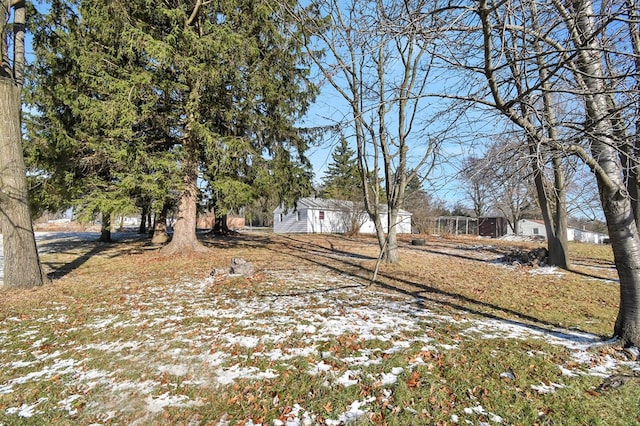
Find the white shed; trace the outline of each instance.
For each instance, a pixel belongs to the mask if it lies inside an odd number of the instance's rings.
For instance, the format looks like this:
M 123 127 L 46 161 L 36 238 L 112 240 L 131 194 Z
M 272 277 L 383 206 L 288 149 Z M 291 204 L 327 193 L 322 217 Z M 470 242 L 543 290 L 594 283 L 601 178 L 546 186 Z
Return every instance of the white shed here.
M 608 240 L 608 234 L 599 233 L 594 231 L 582 230 L 574 228 L 568 228 L 568 240 L 571 241 L 590 243 L 601 244 L 605 244 Z
M 362 205 L 349 201 L 314 198 L 303 198 L 298 201 L 295 209 L 286 209 L 281 206 L 274 210 L 274 233 L 346 233 L 357 227 L 360 233 L 375 233 L 375 225 L 369 218 Z M 411 233 L 411 213 L 404 210 L 400 210 L 396 227 L 397 233 Z M 387 213 L 382 213 L 381 218 L 387 233 Z M 386 211 L 386 206 L 381 206 L 382 211 Z
M 537 237 L 546 239 L 546 229 L 543 221 L 535 220 L 523 219 L 518 222 L 516 231 L 517 235 L 533 237 Z
M 573 228 L 567 228 L 567 237 L 568 241 L 572 241 L 581 242 L 601 244 L 607 241 L 608 237 L 606 234 Z M 534 237 L 547 238 L 546 229 L 543 221 L 524 219 L 519 221 L 518 226 L 518 235 Z

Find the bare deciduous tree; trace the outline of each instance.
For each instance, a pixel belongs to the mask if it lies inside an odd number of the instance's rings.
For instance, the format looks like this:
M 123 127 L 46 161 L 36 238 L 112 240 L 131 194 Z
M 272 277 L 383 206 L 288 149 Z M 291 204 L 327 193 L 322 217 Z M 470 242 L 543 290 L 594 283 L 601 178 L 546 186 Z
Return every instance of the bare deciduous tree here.
M 471 90 L 457 97 L 497 109 L 513 123 L 521 128 L 528 139 L 531 156 L 538 159 L 538 165 L 550 163 L 554 172 L 565 172 L 560 168 L 563 156 L 577 156 L 590 168 L 598 184 L 602 208 L 606 218 L 621 286 L 620 309 L 614 331 L 624 344 L 638 345 L 640 341 L 640 242 L 635 215 L 637 208 L 633 194 L 637 189 L 637 180 L 634 176 L 638 163 L 637 143 L 638 91 L 637 80 L 629 70 L 638 69 L 633 37 L 620 36 L 638 23 L 634 4 L 619 0 L 600 2 L 596 12 L 592 0 L 579 0 L 568 3 L 557 0 L 538 2 L 524 0 L 506 3 L 482 0 L 476 3 L 461 0 L 457 9 L 448 8 L 448 13 L 458 14 L 450 31 L 468 46 L 471 53 L 462 64 L 449 61 L 452 67 L 464 72 L 467 80 L 475 83 L 481 90 Z M 558 209 L 555 222 L 561 221 L 565 185 L 563 176 L 555 176 L 552 194 L 547 193 L 544 184 L 538 186 L 539 197 L 555 197 L 549 204 Z
M 620 280 L 620 307 L 614 330 L 615 335 L 625 344 L 640 346 L 640 238 L 634 212 L 634 204 L 624 178 L 625 174 L 623 163 L 628 161 L 637 163 L 638 157 L 624 157 L 629 154 L 620 149 L 627 143 L 627 134 L 633 134 L 613 112 L 625 107 L 618 102 L 625 98 L 616 99 L 616 91 L 625 88 L 613 83 L 604 70 L 610 64 L 607 60 L 607 50 L 626 52 L 623 45 L 609 46 L 607 24 L 616 25 L 616 15 L 625 16 L 624 4 L 611 3 L 606 16 L 599 16 L 594 12 L 592 0 L 577 0 L 568 7 L 559 1 L 554 0 L 553 5 L 565 24 L 573 52 L 572 71 L 584 108 L 584 121 L 581 130 L 589 144 L 590 156 L 578 146 L 574 149 L 592 169 L 597 179 L 603 210 L 606 218 L 616 266 Z M 613 73 L 621 72 L 616 80 L 624 80 L 627 71 L 622 68 Z M 636 59 L 629 53 L 627 61 Z
M 466 195 L 472 204 L 474 215 L 478 218 L 484 216 L 488 213 L 491 201 L 490 193 L 491 181 L 486 169 L 486 164 L 483 158 L 473 156 L 465 157 L 462 162 L 460 174 L 463 186 L 463 191 Z
M 297 11 L 299 18 L 307 23 L 307 49 L 328 85 L 342 98 L 350 112 L 348 120 L 340 124 L 351 129 L 355 141 L 366 211 L 375 224 L 379 244 L 387 262 L 397 262 L 399 258 L 395 225 L 398 219 L 398 213 L 404 202 L 406 185 L 419 174 L 427 176 L 437 153 L 440 139 L 427 131 L 428 119 L 425 93 L 431 77 L 430 52 L 434 38 L 426 39 L 422 34 L 423 18 L 434 4 L 424 0 L 410 1 L 380 0 L 373 2 L 326 0 L 314 0 L 303 12 Z M 382 224 L 380 200 L 386 200 L 388 211 L 388 224 Z M 421 152 L 409 166 L 409 150 L 414 154 Z M 383 180 L 384 196 L 378 192 Z M 435 20 L 429 24 L 434 28 L 440 24 Z M 325 55 L 317 54 L 321 49 Z

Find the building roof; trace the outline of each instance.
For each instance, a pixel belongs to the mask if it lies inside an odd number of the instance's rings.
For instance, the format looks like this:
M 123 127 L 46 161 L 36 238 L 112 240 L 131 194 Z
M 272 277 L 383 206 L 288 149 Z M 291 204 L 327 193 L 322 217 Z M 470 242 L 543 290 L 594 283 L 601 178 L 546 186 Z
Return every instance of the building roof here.
M 356 203 L 345 200 L 327 199 L 311 197 L 306 197 L 298 200 L 296 209 L 300 210 L 302 207 L 313 210 L 340 211 L 352 211 L 356 209 Z M 413 214 L 403 209 L 400 209 L 398 214 L 406 216 L 410 216 Z M 386 213 L 387 209 L 387 204 L 380 204 L 381 213 Z M 273 212 L 277 213 L 283 210 L 285 210 L 280 207 Z M 364 206 L 360 208 L 364 210 Z

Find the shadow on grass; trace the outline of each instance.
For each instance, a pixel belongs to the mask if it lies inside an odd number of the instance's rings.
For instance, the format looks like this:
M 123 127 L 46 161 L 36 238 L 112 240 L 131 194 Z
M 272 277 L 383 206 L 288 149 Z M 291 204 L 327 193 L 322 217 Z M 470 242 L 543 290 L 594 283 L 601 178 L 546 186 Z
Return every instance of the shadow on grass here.
M 524 313 L 488 302 L 479 300 L 460 294 L 440 289 L 427 284 L 379 272 L 374 285 L 380 288 L 409 296 L 413 298 L 415 304 L 422 309 L 429 309 L 429 303 L 448 307 L 492 320 L 496 320 L 552 335 L 571 341 L 583 343 L 594 343 L 607 338 L 609 336 L 598 336 L 594 339 L 578 334 L 583 331 L 576 329 L 577 334 L 572 334 L 563 325 L 549 321 Z M 325 289 L 324 292 L 346 288 L 353 288 L 365 286 L 372 281 L 373 270 L 350 260 L 362 257 L 350 256 L 335 256 L 342 253 L 312 242 L 298 240 L 291 237 L 284 237 L 284 241 L 280 245 L 280 250 L 270 247 L 270 249 L 281 253 L 285 251 L 287 255 L 315 264 L 339 274 L 349 274 L 354 280 L 361 280 L 362 284 L 351 286 L 343 286 L 332 289 Z M 453 256 L 468 260 L 489 263 L 493 261 L 441 252 L 436 250 L 435 253 L 447 256 Z M 373 257 L 363 256 L 364 259 L 375 260 Z M 290 296 L 295 294 L 282 294 L 279 296 Z M 295 244 L 290 247 L 286 242 Z M 305 253 L 313 253 L 307 257 Z
M 609 278 L 602 276 L 597 275 L 579 270 L 574 267 L 573 267 L 569 269 L 569 271 L 577 275 L 592 279 L 604 281 L 616 282 L 620 283 L 618 278 Z
M 101 256 L 109 258 L 114 258 L 126 254 L 132 254 L 141 253 L 150 248 L 146 245 L 140 245 L 134 246 L 133 243 L 138 242 L 144 243 L 145 237 L 137 234 L 116 234 L 111 242 L 104 242 L 96 241 L 100 234 L 96 234 L 94 239 L 88 240 L 86 236 L 80 237 L 73 234 L 66 236 L 61 232 L 54 241 L 41 241 L 38 248 L 42 255 L 52 255 L 77 256 L 71 262 L 64 263 L 53 260 L 49 261 L 42 261 L 42 264 L 52 270 L 47 275 L 49 279 L 56 280 L 65 276 L 79 268 L 95 256 Z
M 311 289 L 291 292 L 284 294 L 270 293 L 263 296 L 274 297 L 298 296 L 313 293 L 325 293 L 342 289 L 359 288 L 368 285 L 372 279 L 374 264 L 378 256 L 365 255 L 347 247 L 356 244 L 360 247 L 367 247 L 377 252 L 377 241 L 373 238 L 361 238 L 355 239 L 333 235 L 324 241 L 319 242 L 308 239 L 276 234 L 256 233 L 244 234 L 225 236 L 200 235 L 200 240 L 207 246 L 222 249 L 262 249 L 273 253 L 280 261 L 285 257 L 293 260 L 284 262 L 293 269 L 305 262 L 347 277 L 353 281 L 355 285 L 341 285 L 334 288 Z M 575 341 L 585 342 L 585 337 L 567 333 L 562 325 L 552 322 L 506 307 L 435 287 L 416 278 L 402 278 L 383 272 L 378 273 L 375 285 L 380 288 L 410 296 L 416 306 L 422 309 L 429 309 L 430 304 L 448 307 L 489 319 L 501 321 Z M 62 278 L 78 268 L 95 256 L 104 256 L 111 258 L 126 254 L 142 253 L 149 250 L 157 250 L 160 246 L 152 246 L 142 237 L 133 235 L 129 238 L 117 240 L 116 244 L 109 244 L 85 241 L 76 241 L 72 247 L 74 251 L 85 250 L 70 262 L 63 264 L 52 262 L 48 264 L 54 270 L 49 276 L 54 279 Z M 458 258 L 488 264 L 493 263 L 494 259 L 484 259 L 447 252 L 443 245 L 442 250 L 419 247 L 420 251 Z M 54 242 L 43 245 L 50 254 L 59 251 L 63 254 L 74 254 L 63 250 L 70 250 L 69 241 Z M 361 261 L 368 261 L 370 265 L 363 265 Z M 412 246 L 407 246 L 412 250 L 417 249 Z

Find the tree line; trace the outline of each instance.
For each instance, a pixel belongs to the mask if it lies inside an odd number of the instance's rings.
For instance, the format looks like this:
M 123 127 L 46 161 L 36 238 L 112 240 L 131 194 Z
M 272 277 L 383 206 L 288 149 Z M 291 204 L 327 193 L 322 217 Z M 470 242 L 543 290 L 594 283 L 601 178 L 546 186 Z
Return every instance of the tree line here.
M 613 332 L 625 343 L 640 344 L 640 217 L 638 165 L 640 35 L 638 31 L 638 7 L 634 0 L 603 1 L 520 0 L 507 2 L 489 0 L 401 1 L 314 0 L 303 2 L 174 0 L 151 6 L 142 1 L 51 1 L 49 13 L 25 21 L 25 3 L 6 0 L 4 33 L 19 47 L 25 24 L 33 26 L 35 60 L 26 80 L 25 100 L 32 113 L 26 123 L 25 153 L 36 206 L 58 207 L 73 204 L 89 215 L 134 209 L 177 210 L 174 238 L 162 251 L 168 254 L 201 249 L 195 237 L 196 206 L 204 199 L 221 212 L 267 194 L 288 204 L 310 191 L 311 169 L 304 153 L 317 134 L 298 125 L 318 91 L 310 77 L 316 71 L 339 104 L 344 117 L 329 127 L 354 145 L 362 203 L 376 227 L 381 252 L 390 263 L 399 259 L 395 227 L 398 211 L 405 205 L 408 187 L 431 176 L 450 154 L 451 142 L 465 143 L 470 151 L 488 135 L 506 135 L 513 143 L 509 151 L 516 165 L 528 169 L 546 228 L 551 263 L 569 269 L 567 246 L 567 177 L 580 162 L 590 170 L 606 220 L 620 280 L 620 310 Z M 9 212 L 26 202 L 25 185 L 12 179 L 25 169 L 15 151 L 2 153 L 3 229 L 6 244 L 35 245 L 12 237 L 14 227 L 32 235 L 30 223 L 20 222 Z M 3 44 L 2 88 L 5 110 L 14 112 L 24 77 L 20 48 L 11 56 Z M 485 150 L 478 160 L 491 165 L 494 156 Z M 381 222 L 381 202 L 389 214 L 386 228 Z M 12 268 L 6 271 L 11 285 L 20 285 L 21 279 L 12 280 Z M 20 126 L 5 138 L 19 139 Z
M 162 252 L 170 254 L 203 249 L 195 235 L 197 207 L 202 204 L 214 209 L 218 215 L 246 205 L 259 196 L 289 202 L 309 190 L 311 167 L 304 155 L 309 137 L 294 124 L 304 113 L 317 90 L 309 80 L 295 27 L 283 19 L 287 17 L 266 3 L 248 1 L 210 2 L 179 1 L 148 7 L 148 2 L 88 1 L 52 1 L 48 13 L 35 19 L 33 45 L 35 56 L 25 97 L 32 113 L 28 116 L 26 154 L 35 208 L 57 211 L 72 206 L 85 220 L 101 213 L 104 239 L 109 240 L 110 218 L 114 213 L 156 213 L 155 241 L 166 240 L 164 225 L 168 211 L 175 210 L 174 236 Z

